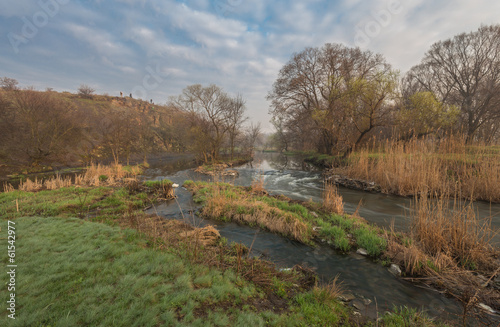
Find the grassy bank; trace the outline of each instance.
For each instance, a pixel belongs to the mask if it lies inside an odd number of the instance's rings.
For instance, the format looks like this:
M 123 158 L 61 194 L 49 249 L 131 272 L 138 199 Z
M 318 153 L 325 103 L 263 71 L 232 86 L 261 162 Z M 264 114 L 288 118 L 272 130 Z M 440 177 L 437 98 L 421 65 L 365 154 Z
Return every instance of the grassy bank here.
M 236 244 L 226 245 L 222 239 L 212 237 L 210 242 L 205 242 L 207 233 L 187 225 L 147 216 L 137 210 L 153 199 L 148 193 L 136 193 L 125 187 L 109 187 L 90 187 L 82 192 L 87 192 L 86 205 L 91 208 L 90 221 L 70 217 L 76 215 L 74 198 L 81 190 L 73 187 L 42 191 L 36 193 L 17 191 L 0 194 L 0 206 L 3 219 L 1 227 L 6 227 L 6 219 L 16 222 L 16 262 L 18 266 L 16 292 L 16 320 L 11 320 L 4 315 L 0 319 L 1 326 L 52 325 L 116 325 L 139 326 L 173 325 L 213 325 L 240 326 L 272 324 L 285 326 L 293 325 L 350 324 L 349 310 L 326 290 L 314 287 L 314 280 L 298 268 L 288 272 L 280 272 L 267 262 L 245 257 L 245 247 Z M 7 251 L 2 253 L 2 262 L 7 262 Z M 99 214 L 91 214 L 94 208 L 101 208 Z M 7 274 L 0 281 L 6 282 Z
M 372 226 L 356 215 L 343 214 L 342 199 L 333 186 L 327 184 L 323 203 L 293 201 L 283 196 L 268 196 L 260 183 L 256 182 L 250 187 L 239 187 L 224 183 L 212 183 L 187 181 L 184 185 L 194 193 L 194 200 L 203 204 L 200 214 L 209 218 L 235 222 L 260 227 L 306 244 L 314 245 L 315 241 L 327 242 L 339 251 L 348 252 L 363 248 L 372 257 L 387 265 L 394 263 L 401 267 L 403 276 L 427 284 L 442 290 L 461 301 L 464 306 L 464 316 L 474 311 L 474 306 L 480 303 L 490 306 L 496 310 L 500 309 L 500 294 L 497 283 L 492 281 L 500 271 L 498 248 L 491 246 L 490 241 L 494 233 L 489 224 L 476 218 L 472 207 L 461 210 L 459 205 L 453 210 L 446 205 L 450 202 L 447 198 L 436 199 L 436 203 L 429 201 L 426 196 L 415 204 L 415 214 L 412 218 L 412 230 L 408 233 L 385 230 Z
M 327 210 L 317 203 L 295 203 L 284 197 L 275 197 L 269 196 L 263 191 L 261 186 L 256 184 L 249 188 L 235 186 L 225 183 L 212 183 L 187 181 L 183 185 L 195 193 L 194 201 L 205 204 L 201 210 L 201 215 L 211 218 L 238 222 L 254 226 L 258 226 L 306 244 L 312 244 L 316 238 L 333 244 L 337 249 L 346 252 L 352 249 L 365 248 L 370 256 L 379 256 L 386 248 L 386 242 L 381 236 L 382 230 L 368 224 L 361 218 L 340 213 L 333 213 Z

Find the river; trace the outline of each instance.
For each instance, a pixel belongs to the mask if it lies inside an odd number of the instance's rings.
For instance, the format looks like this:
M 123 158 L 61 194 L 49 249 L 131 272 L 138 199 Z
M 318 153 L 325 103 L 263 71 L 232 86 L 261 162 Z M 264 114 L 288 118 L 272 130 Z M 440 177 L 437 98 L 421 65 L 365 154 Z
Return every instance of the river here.
M 348 292 L 357 298 L 352 302 L 361 308 L 361 313 L 374 318 L 393 308 L 394 305 L 423 309 L 431 316 L 452 319 L 461 313 L 461 307 L 457 302 L 444 296 L 437 291 L 416 285 L 394 276 L 383 266 L 357 254 L 340 254 L 327 245 L 320 245 L 314 248 L 265 231 L 236 224 L 217 221 L 207 221 L 199 218 L 194 213 L 198 207 L 192 200 L 191 194 L 183 188 L 176 189 L 177 199 L 160 205 L 149 210 L 170 219 L 183 219 L 195 225 L 202 226 L 208 224 L 214 225 L 229 242 L 240 242 L 252 248 L 254 254 L 262 255 L 282 267 L 291 267 L 296 264 L 306 265 L 314 269 L 322 281 L 327 282 L 338 275 Z M 323 185 L 321 171 L 303 163 L 301 158 L 287 157 L 274 153 L 258 153 L 252 162 L 237 168 L 240 176 L 224 180 L 235 184 L 249 186 L 254 179 L 264 178 L 264 186 L 270 193 L 283 194 L 294 199 L 320 201 Z M 409 214 L 412 201 L 408 198 L 389 195 L 369 193 L 340 187 L 340 193 L 343 197 L 345 210 L 351 213 L 355 211 L 361 201 L 359 214 L 368 221 L 386 228 L 393 222 L 396 230 L 407 230 L 409 226 Z M 175 171 L 164 167 L 159 163 L 150 167 L 144 174 L 145 179 L 160 179 L 167 178 L 181 185 L 186 180 L 210 180 L 210 177 L 199 174 L 190 169 L 195 165 L 190 162 L 184 166 L 184 170 Z M 481 217 L 492 216 L 492 224 L 499 228 L 500 218 L 500 204 L 492 205 L 478 202 L 475 209 Z

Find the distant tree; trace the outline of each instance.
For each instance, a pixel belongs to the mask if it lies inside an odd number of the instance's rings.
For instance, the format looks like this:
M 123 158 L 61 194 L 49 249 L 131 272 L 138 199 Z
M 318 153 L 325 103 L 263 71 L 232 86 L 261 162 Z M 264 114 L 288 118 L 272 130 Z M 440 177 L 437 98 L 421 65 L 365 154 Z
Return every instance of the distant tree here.
M 222 145 L 227 128 L 228 113 L 233 102 L 225 92 L 219 87 L 213 84 L 206 87 L 197 84 L 186 87 L 178 97 L 172 99 L 171 104 L 187 112 L 192 113 L 192 132 L 198 134 L 194 139 L 203 141 L 204 147 L 208 152 L 202 149 L 199 142 L 194 142 L 199 145 L 197 147 L 203 155 L 206 162 L 209 158 L 216 161 L 219 157 L 219 152 Z
M 85 84 L 82 84 L 78 89 L 78 93 L 81 97 L 90 99 L 92 98 L 95 91 L 95 89 Z
M 72 104 L 50 93 L 36 91 L 32 89 L 12 93 L 9 105 L 4 108 L 5 112 L 0 119 L 0 130 L 2 130 L 2 144 L 16 161 L 25 160 L 35 166 L 41 163 L 61 159 L 80 139 L 80 121 Z
M 408 89 L 417 92 L 427 91 L 435 94 L 438 100 L 447 105 L 456 106 L 460 111 L 459 121 L 461 130 L 466 134 L 468 142 L 472 140 L 481 127 L 486 126 L 500 125 L 500 25 L 493 26 L 482 26 L 475 32 L 460 34 L 450 39 L 433 44 L 420 63 L 409 71 L 405 79 Z
M 261 126 L 260 122 L 256 124 L 252 123 L 251 124 L 246 131 L 246 135 L 245 146 L 249 155 L 253 155 L 254 149 L 258 142 L 261 135 Z
M 7 91 L 16 90 L 17 88 L 18 82 L 16 79 L 5 77 L 1 78 L 0 79 L 0 87 L 3 89 Z
M 240 94 L 239 94 L 234 98 L 229 99 L 228 110 L 226 115 L 227 117 L 226 123 L 227 125 L 227 130 L 229 138 L 230 148 L 230 155 L 232 161 L 234 155 L 235 141 L 237 137 L 241 131 L 241 125 L 249 118 L 244 116 L 245 110 L 245 102 Z

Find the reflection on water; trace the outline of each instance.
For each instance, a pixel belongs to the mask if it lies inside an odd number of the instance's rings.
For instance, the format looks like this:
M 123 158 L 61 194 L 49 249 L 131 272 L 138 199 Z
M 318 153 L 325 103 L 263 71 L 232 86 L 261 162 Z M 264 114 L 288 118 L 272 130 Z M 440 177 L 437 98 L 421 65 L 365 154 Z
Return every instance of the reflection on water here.
M 243 243 L 252 248 L 254 254 L 262 255 L 283 267 L 290 267 L 297 264 L 313 267 L 322 281 L 329 281 L 339 274 L 345 285 L 357 298 L 371 300 L 363 313 L 375 318 L 377 316 L 376 307 L 381 314 L 395 305 L 405 305 L 416 308 L 424 308 L 429 315 L 450 318 L 462 311 L 458 304 L 433 290 L 420 288 L 390 274 L 386 268 L 365 258 L 354 254 L 348 255 L 340 255 L 331 248 L 323 245 L 313 248 L 265 231 L 235 224 L 216 221 L 203 221 L 193 214 L 197 207 L 193 202 L 190 193 L 182 187 L 176 190 L 177 200 L 159 206 L 152 211 L 169 218 L 185 220 L 196 225 L 212 224 L 218 228 L 221 234 L 229 240 Z M 258 154 L 253 162 L 238 168 L 239 177 L 229 180 L 238 185 L 250 185 L 253 180 L 263 178 L 267 190 L 272 193 L 283 194 L 294 199 L 320 201 L 323 184 L 323 179 L 320 171 L 302 163 L 300 160 L 275 154 Z M 396 196 L 368 193 L 341 188 L 340 192 L 344 199 L 346 212 L 353 212 L 361 200 L 363 205 L 359 212 L 367 220 L 382 226 L 388 226 L 394 219 L 396 228 L 408 229 L 408 211 L 410 207 L 410 199 Z M 212 178 L 187 170 L 178 171 L 174 174 L 162 172 L 161 168 L 153 167 L 150 171 L 146 171 L 145 177 L 155 179 L 168 178 L 181 185 L 185 180 L 208 180 Z M 478 212 L 485 217 L 489 215 L 490 207 L 481 202 L 478 206 Z M 495 219 L 498 225 L 500 206 L 496 205 L 491 207 L 492 212 L 497 212 Z

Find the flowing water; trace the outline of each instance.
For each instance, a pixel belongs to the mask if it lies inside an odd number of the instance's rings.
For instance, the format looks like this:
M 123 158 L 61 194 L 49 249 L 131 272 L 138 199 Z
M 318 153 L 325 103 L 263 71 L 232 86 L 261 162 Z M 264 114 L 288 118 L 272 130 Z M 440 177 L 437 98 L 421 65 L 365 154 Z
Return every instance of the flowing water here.
M 396 305 L 404 305 L 415 308 L 423 308 L 429 315 L 451 319 L 460 314 L 461 308 L 457 302 L 442 295 L 434 290 L 417 286 L 394 276 L 383 266 L 356 254 L 339 254 L 329 246 L 321 245 L 314 248 L 265 231 L 235 224 L 216 221 L 203 221 L 193 213 L 197 209 L 189 192 L 181 187 L 176 190 L 177 199 L 152 209 L 162 216 L 174 219 L 183 219 L 195 225 L 213 224 L 229 242 L 236 241 L 252 247 L 252 253 L 264 256 L 281 267 L 291 267 L 296 264 L 306 265 L 314 269 L 321 280 L 327 282 L 339 275 L 345 286 L 357 299 L 351 303 L 357 303 L 363 313 L 373 318 Z M 239 176 L 226 181 L 239 185 L 249 186 L 253 180 L 263 178 L 265 187 L 270 193 L 283 194 L 294 199 L 320 201 L 323 184 L 323 179 L 320 171 L 302 163 L 301 159 L 281 156 L 277 154 L 258 154 L 253 162 L 238 168 Z M 411 204 L 409 198 L 380 194 L 375 194 L 341 188 L 340 192 L 344 199 L 346 212 L 354 212 L 361 201 L 362 205 L 358 213 L 367 220 L 380 226 L 388 227 L 393 220 L 396 229 L 406 230 L 408 226 L 408 217 Z M 192 169 L 173 172 L 164 170 L 159 166 L 155 166 L 145 172 L 145 179 L 159 179 L 168 178 L 174 182 L 182 185 L 185 180 L 210 180 L 209 177 L 196 173 Z M 493 216 L 493 225 L 498 227 L 500 222 L 500 205 L 489 205 L 485 203 L 476 203 L 476 210 L 481 217 Z

